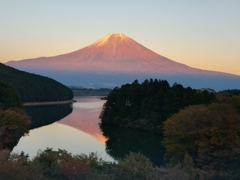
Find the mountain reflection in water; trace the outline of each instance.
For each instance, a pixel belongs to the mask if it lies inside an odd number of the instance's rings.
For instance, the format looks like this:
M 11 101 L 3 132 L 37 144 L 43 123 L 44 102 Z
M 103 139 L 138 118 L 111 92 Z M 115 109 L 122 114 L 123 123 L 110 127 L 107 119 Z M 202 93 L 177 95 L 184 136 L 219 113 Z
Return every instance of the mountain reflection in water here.
M 46 105 L 36 106 L 26 106 L 25 109 L 26 113 L 31 117 L 32 121 L 30 128 L 31 129 L 39 128 L 40 127 L 51 124 L 55 122 L 70 126 L 86 133 L 90 135 L 100 142 L 105 144 L 106 140 L 99 128 L 99 119 L 98 117 L 101 111 L 103 105 L 105 101 L 103 101 L 97 97 L 76 97 L 77 102 L 73 104 Z
M 92 98 L 86 97 L 88 98 L 83 98 L 79 99 L 78 103 L 74 103 L 73 106 L 74 107 L 70 117 L 68 116 L 57 123 L 59 123 L 64 124 L 73 127 L 90 135 L 100 142 L 104 144 L 105 144 L 106 140 L 107 140 L 105 136 L 104 137 L 99 127 L 99 115 L 101 111 L 103 105 L 105 101 L 104 101 L 99 98 L 95 98 L 97 97 Z
M 115 161 L 105 152 L 105 144 L 106 138 L 102 134 L 99 128 L 99 115 L 101 111 L 103 105 L 105 101 L 103 101 L 98 97 L 75 97 L 76 102 L 72 104 L 59 105 L 37 106 L 25 107 L 25 110 L 32 119 L 32 123 L 30 131 L 28 135 L 21 138 L 18 144 L 14 148 L 12 152 L 14 153 L 18 153 L 22 151 L 29 154 L 30 158 L 36 156 L 39 149 L 42 150 L 46 149 L 47 147 L 52 148 L 55 150 L 60 149 L 64 149 L 73 154 L 88 154 L 92 152 L 96 152 L 98 156 L 104 160 L 109 161 Z
M 103 126 L 99 127 L 99 121 L 100 123 L 99 115 L 105 102 L 98 97 L 75 97 L 77 103 L 69 104 L 34 106 L 25 107 L 27 114 L 32 117 L 31 129 L 29 135 L 21 138 L 17 146 L 13 150 L 13 152 L 19 152 L 23 151 L 31 157 L 35 157 L 39 149 L 45 150 L 48 147 L 56 150 L 59 149 L 64 149 L 73 154 L 82 154 L 80 153 L 88 154 L 95 151 L 103 160 L 110 161 L 118 160 L 124 158 L 130 151 L 135 152 L 140 152 L 151 160 L 155 165 L 159 165 L 163 164 L 163 155 L 165 150 L 161 143 L 161 136 L 151 134 L 146 132 L 133 129 L 129 129 L 109 126 Z

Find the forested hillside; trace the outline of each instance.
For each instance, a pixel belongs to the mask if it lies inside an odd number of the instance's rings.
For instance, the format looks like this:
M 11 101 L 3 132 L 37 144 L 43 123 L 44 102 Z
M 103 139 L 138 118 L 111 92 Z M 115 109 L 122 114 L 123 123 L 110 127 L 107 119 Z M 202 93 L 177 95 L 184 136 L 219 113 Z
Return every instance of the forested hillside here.
M 0 63 L 0 81 L 3 81 L 9 84 L 14 87 L 17 91 L 19 95 L 22 102 L 32 102 L 51 101 L 55 101 L 68 100 L 73 98 L 73 94 L 71 90 L 62 84 L 52 79 L 38 75 L 34 74 L 32 74 L 9 67 Z
M 87 88 L 73 87 L 69 87 L 72 89 L 74 96 L 106 96 L 110 93 L 111 89 L 105 88 L 94 89 L 92 88 Z
M 162 133 L 162 122 L 169 118 L 176 113 L 181 109 L 189 105 L 200 104 L 207 104 L 216 100 L 214 93 L 211 93 L 207 91 L 202 91 L 193 89 L 189 87 L 185 88 L 179 84 L 175 84 L 171 87 L 168 82 L 164 80 L 151 80 L 146 80 L 140 85 L 136 79 L 132 84 L 127 84 L 120 87 L 122 88 L 116 88 L 107 96 L 107 101 L 104 105 L 102 112 L 100 116 L 102 124 L 108 124 L 141 129 L 160 134 Z

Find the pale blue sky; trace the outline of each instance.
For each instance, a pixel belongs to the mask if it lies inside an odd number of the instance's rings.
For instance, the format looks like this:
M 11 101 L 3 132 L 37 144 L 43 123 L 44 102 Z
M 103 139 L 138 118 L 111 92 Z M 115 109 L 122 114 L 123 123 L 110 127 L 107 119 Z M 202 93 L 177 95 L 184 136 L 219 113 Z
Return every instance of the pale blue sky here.
M 175 61 L 183 63 L 193 67 L 232 73 L 240 75 L 240 0 L 154 0 L 150 1 L 142 0 L 125 0 L 119 1 L 101 0 L 88 0 L 84 1 L 78 0 L 43 0 L 39 1 L 27 0 L 0 0 L 0 62 L 6 62 L 10 60 L 18 60 L 43 56 L 52 56 L 74 51 L 84 47 L 94 42 L 107 34 L 121 32 L 157 53 L 167 57 Z

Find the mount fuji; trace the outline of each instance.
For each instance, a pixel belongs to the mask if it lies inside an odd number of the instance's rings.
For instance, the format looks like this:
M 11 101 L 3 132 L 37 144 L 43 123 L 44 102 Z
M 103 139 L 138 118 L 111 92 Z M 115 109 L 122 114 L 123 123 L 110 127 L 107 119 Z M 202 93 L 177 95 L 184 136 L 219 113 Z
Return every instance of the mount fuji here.
M 69 53 L 51 57 L 42 57 L 17 61 L 10 61 L 5 64 L 18 69 L 50 77 L 67 85 L 75 86 L 94 87 L 113 87 L 132 82 L 136 79 L 142 81 L 148 78 L 166 79 L 171 83 L 177 82 L 182 84 L 185 86 L 190 86 L 194 88 L 211 88 L 216 90 L 229 89 L 240 89 L 240 76 L 220 72 L 203 70 L 195 68 L 176 62 L 158 54 L 145 47 L 122 33 L 110 34 L 102 38 L 90 45 L 76 51 Z

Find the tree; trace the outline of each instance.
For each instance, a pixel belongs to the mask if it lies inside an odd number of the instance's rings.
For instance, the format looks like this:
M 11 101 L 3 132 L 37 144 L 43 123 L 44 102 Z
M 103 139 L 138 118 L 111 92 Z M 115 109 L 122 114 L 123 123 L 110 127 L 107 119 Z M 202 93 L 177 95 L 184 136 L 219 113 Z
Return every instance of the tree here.
M 240 154 L 240 139 L 239 135 L 240 123 L 240 115 L 231 104 L 218 103 L 220 104 L 214 104 L 210 105 L 204 115 L 200 120 L 199 125 L 200 126 L 199 131 L 199 138 L 197 142 L 198 150 L 198 160 L 201 165 L 206 169 L 213 168 L 218 170 L 219 169 L 225 168 L 226 165 L 238 159 Z
M 197 165 L 201 167 L 215 178 L 225 178 L 228 174 L 227 172 L 233 171 L 237 167 L 230 167 L 229 164 L 239 164 L 236 162 L 240 162 L 240 138 L 239 134 L 240 122 L 240 115 L 237 109 L 236 100 L 234 106 L 231 102 L 231 98 L 227 101 L 218 103 L 214 103 L 208 106 L 198 105 L 187 107 L 164 122 L 164 139 L 163 144 L 165 145 L 167 153 L 170 157 L 172 161 L 176 163 L 178 160 L 182 160 L 185 153 L 189 153 L 194 159 Z
M 157 80 L 149 79 L 151 80 L 146 80 L 141 84 L 136 80 L 131 84 L 125 84 L 119 88 L 115 88 L 108 96 L 100 116 L 102 124 L 107 124 L 141 129 L 160 134 L 162 133 L 162 123 L 176 113 L 181 109 L 189 105 L 200 104 L 205 103 L 207 104 L 215 101 L 215 94 L 205 91 L 198 91 L 194 90 L 189 87 L 185 88 L 181 85 L 175 83 L 171 88 L 167 81 L 163 80 Z
M 28 133 L 28 129 L 30 124 L 30 119 L 23 111 L 18 109 L 19 110 L 0 110 L 0 138 L 1 140 L 0 149 L 3 148 L 13 148 L 14 146 L 18 141 L 20 137 L 27 133 Z
M 198 129 L 199 131 L 199 123 L 201 116 L 205 114 L 207 107 L 203 105 L 192 105 L 194 106 L 189 106 L 180 111 L 178 112 L 180 113 L 175 114 L 170 118 L 163 123 L 163 130 L 164 138 L 163 145 L 165 146 L 167 154 L 165 156 L 170 157 L 171 161 L 171 162 L 176 163 L 180 160 L 183 160 L 185 154 L 187 153 L 191 156 L 196 158 L 198 150 L 197 143 L 199 136 Z

